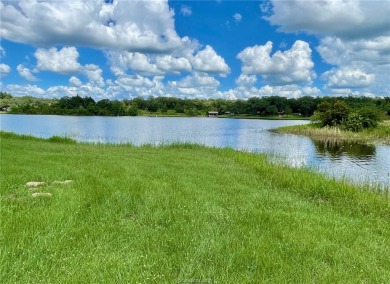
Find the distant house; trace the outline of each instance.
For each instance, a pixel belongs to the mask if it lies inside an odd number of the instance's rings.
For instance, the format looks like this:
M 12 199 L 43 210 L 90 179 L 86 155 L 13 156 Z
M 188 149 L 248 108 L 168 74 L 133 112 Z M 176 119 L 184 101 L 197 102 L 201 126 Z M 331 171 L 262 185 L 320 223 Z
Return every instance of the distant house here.
M 209 111 L 207 114 L 208 117 L 217 117 L 218 115 L 218 111 Z
M 2 105 L 4 106 L 0 106 L 0 111 L 7 112 L 11 110 L 11 107 L 8 105 Z

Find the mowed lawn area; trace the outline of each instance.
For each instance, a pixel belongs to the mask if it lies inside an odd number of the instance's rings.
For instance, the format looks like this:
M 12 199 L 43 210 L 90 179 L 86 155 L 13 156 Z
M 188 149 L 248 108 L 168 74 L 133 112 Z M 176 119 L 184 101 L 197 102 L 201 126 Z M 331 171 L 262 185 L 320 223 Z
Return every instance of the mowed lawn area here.
M 390 283 L 390 208 L 388 196 L 328 179 L 311 171 L 270 164 L 262 155 L 238 152 L 230 149 L 216 149 L 193 145 L 147 146 L 78 144 L 68 139 L 56 138 L 44 140 L 1 132 L 0 246 L 0 283 Z M 46 182 L 37 188 L 26 188 L 26 183 L 32 181 Z M 57 183 L 66 180 L 73 181 L 68 183 Z

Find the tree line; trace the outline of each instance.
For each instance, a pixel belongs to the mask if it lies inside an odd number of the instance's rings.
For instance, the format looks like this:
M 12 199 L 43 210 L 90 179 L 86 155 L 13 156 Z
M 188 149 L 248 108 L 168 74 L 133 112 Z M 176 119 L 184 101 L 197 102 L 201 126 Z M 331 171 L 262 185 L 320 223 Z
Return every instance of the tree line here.
M 37 98 L 29 96 L 19 97 L 15 97 L 8 93 L 0 92 L 0 108 L 8 107 L 9 113 L 22 114 L 41 114 L 74 115 L 125 116 L 150 115 L 158 114 L 163 115 L 204 116 L 209 111 L 216 111 L 221 115 L 233 115 L 268 116 L 298 114 L 304 117 L 311 117 L 317 109 L 319 105 L 323 104 L 322 109 L 332 105 L 337 101 L 341 101 L 346 106 L 351 109 L 358 109 L 365 108 L 373 109 L 382 115 L 390 115 L 390 98 L 378 98 L 347 96 L 345 97 L 314 97 L 306 96 L 298 98 L 288 98 L 276 96 L 262 97 L 263 98 L 253 97 L 246 100 L 204 99 L 185 99 L 173 97 L 152 97 L 144 98 L 138 97 L 131 99 L 122 101 L 105 99 L 97 101 L 90 97 L 72 96 L 74 97 L 63 97 L 59 99 L 49 99 Z

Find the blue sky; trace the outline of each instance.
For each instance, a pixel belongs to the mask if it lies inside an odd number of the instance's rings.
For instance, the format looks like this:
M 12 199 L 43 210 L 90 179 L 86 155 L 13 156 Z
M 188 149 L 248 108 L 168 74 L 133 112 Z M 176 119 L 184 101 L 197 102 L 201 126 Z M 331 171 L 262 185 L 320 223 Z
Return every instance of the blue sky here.
M 57 98 L 77 95 L 90 96 L 97 100 L 104 99 L 127 99 L 139 96 L 171 96 L 193 98 L 215 98 L 236 99 L 274 95 L 289 97 L 312 96 L 332 96 L 353 94 L 361 96 L 390 96 L 390 1 L 325 0 L 205 1 L 139 1 L 119 0 L 107 1 L 92 0 L 52 1 L 25 0 L 21 1 L 1 1 L 0 89 L 17 96 L 30 95 L 38 97 Z

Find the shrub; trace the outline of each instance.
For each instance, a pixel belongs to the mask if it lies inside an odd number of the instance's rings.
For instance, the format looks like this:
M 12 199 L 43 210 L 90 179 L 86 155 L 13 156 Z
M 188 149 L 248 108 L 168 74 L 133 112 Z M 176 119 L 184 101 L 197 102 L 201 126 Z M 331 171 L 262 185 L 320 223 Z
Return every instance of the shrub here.
M 349 113 L 348 106 L 344 101 L 337 100 L 333 102 L 323 102 L 318 104 L 317 109 L 312 117 L 312 122 L 319 124 L 324 127 L 325 126 L 337 126 L 342 124 L 347 118 Z
M 375 127 L 377 126 L 379 121 L 380 121 L 380 112 L 376 109 L 375 109 L 367 107 L 356 110 L 358 113 L 363 119 L 363 127 L 366 128 L 370 128 Z
M 364 127 L 363 126 L 363 117 L 356 112 L 353 112 L 349 114 L 347 119 L 343 121 L 343 123 L 342 128 L 345 130 L 356 132 L 362 131 Z
M 364 107 L 362 108 L 349 110 L 348 106 L 344 101 L 337 100 L 333 102 L 326 101 L 321 103 L 317 106 L 317 110 L 311 118 L 312 122 L 318 124 L 323 127 L 328 126 L 338 126 L 345 130 L 356 132 L 362 131 L 363 129 L 376 127 L 380 119 L 380 114 L 378 110 L 374 108 L 370 107 Z

